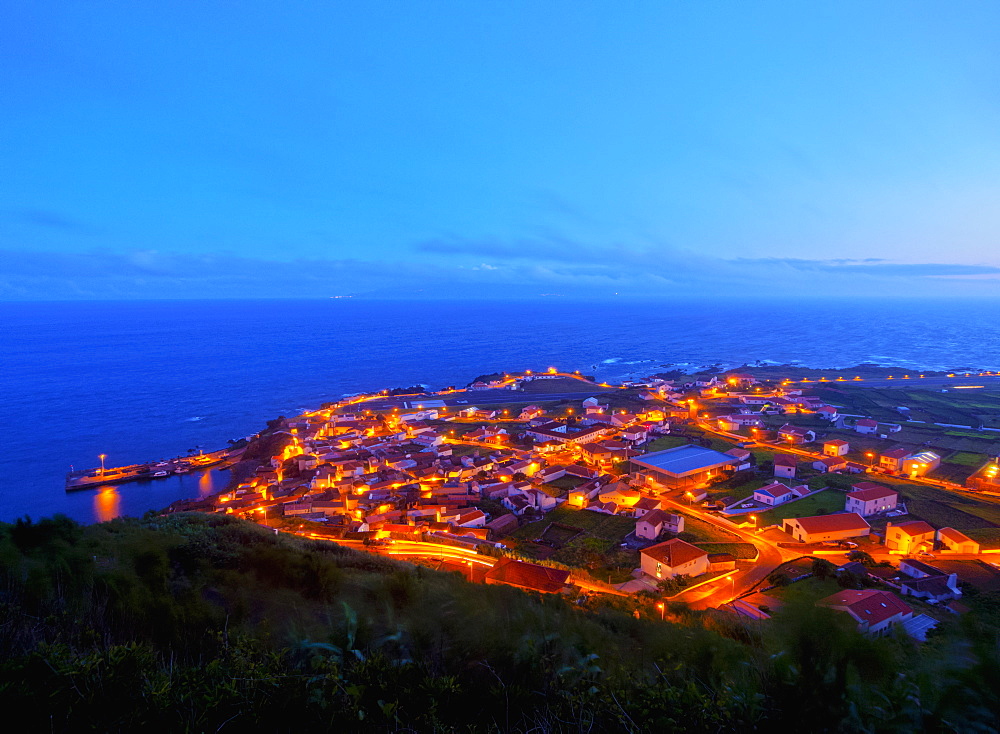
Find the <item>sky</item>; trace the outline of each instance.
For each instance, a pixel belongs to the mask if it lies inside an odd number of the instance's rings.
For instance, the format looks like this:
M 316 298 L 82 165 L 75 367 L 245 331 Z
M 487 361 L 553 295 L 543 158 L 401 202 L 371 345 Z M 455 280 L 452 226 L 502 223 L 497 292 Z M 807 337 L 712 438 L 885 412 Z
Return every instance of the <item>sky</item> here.
M 614 297 L 893 296 L 1000 297 L 1000 4 L 991 1 L 685 2 L 433 1 L 80 3 L 7 0 L 0 34 L 0 300 L 280 297 Z

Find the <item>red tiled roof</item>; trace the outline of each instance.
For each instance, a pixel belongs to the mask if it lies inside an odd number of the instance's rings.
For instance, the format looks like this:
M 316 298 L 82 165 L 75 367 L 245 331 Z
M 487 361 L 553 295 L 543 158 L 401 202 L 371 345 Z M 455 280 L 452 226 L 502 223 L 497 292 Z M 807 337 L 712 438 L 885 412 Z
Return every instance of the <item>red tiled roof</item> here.
M 515 560 L 510 558 L 501 558 L 493 567 L 486 572 L 485 578 L 496 583 L 501 583 L 547 593 L 559 592 L 566 585 L 570 572 L 566 570 L 552 568 Z
M 893 594 L 884 591 L 868 589 L 870 590 L 846 590 L 820 600 L 818 604 L 830 607 L 843 607 L 853 617 L 860 622 L 866 622 L 870 625 L 876 625 L 896 615 L 912 613 L 912 609 Z
M 677 567 L 704 556 L 708 553 L 682 540 L 676 538 L 641 550 L 642 553 L 671 568 Z
M 846 441 L 838 439 L 834 439 L 830 440 L 824 441 L 824 445 L 829 446 L 844 446 L 850 444 Z
M 867 427 L 877 427 L 877 421 L 869 419 L 861 419 L 856 422 L 855 426 L 856 425 Z
M 793 492 L 790 488 L 779 482 L 774 482 L 771 484 L 754 491 L 759 492 L 766 492 L 775 498 L 784 496 Z
M 643 516 L 639 521 L 648 523 L 652 525 L 661 524 L 667 522 L 670 518 L 670 514 L 660 509 L 654 509 Z
M 888 488 L 883 485 L 872 482 L 866 481 L 861 481 L 853 485 L 853 491 L 872 489 L 879 489 L 883 490 Z
M 944 539 L 950 540 L 951 542 L 960 543 L 970 542 L 972 539 L 966 535 L 955 529 L 950 527 L 946 527 L 938 530 L 938 537 Z
M 847 496 L 852 499 L 862 502 L 866 502 L 891 496 L 898 497 L 898 493 L 890 489 L 876 486 L 875 487 L 849 492 Z
M 774 465 L 777 466 L 796 467 L 798 463 L 798 458 L 792 455 L 776 454 L 773 460 Z
M 924 521 L 916 520 L 896 524 L 892 524 L 892 528 L 898 528 L 908 535 L 913 536 L 923 534 L 928 532 L 933 533 L 934 529 L 931 525 Z
M 870 525 L 856 512 L 795 518 L 803 529 L 808 534 L 818 534 L 851 530 L 870 530 Z
M 910 451 L 904 448 L 897 448 L 887 451 L 881 453 L 881 457 L 895 459 L 900 459 L 904 458 L 910 454 Z

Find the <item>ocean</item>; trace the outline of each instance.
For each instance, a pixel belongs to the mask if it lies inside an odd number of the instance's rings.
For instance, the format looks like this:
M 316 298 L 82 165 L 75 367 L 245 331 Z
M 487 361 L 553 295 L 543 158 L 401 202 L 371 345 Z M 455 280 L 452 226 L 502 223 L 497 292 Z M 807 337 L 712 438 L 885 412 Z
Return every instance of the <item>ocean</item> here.
M 1000 368 L 1000 322 L 996 305 L 988 302 L 931 302 L 821 301 L 676 303 L 621 301 L 594 303 L 555 298 L 508 302 L 323 300 L 0 303 L 0 415 L 5 433 L 0 454 L 0 521 L 62 513 L 85 523 L 162 508 L 178 499 L 212 493 L 225 484 L 225 472 L 211 471 L 107 489 L 65 493 L 63 481 L 68 470 L 99 466 L 98 454 L 106 454 L 109 467 L 224 447 L 227 440 L 251 435 L 277 415 L 292 415 L 348 394 L 420 383 L 434 388 L 465 384 L 481 373 L 527 369 L 580 370 L 611 382 L 679 366 L 691 370 L 706 365 L 735 366 L 757 362 L 835 368 L 871 362 L 914 370 Z

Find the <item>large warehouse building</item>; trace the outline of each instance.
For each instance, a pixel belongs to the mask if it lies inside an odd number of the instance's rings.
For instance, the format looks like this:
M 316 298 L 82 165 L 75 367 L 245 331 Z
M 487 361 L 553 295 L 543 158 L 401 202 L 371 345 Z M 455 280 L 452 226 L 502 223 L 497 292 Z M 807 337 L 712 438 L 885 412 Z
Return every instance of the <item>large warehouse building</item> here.
M 634 473 L 643 477 L 647 484 L 658 484 L 671 488 L 686 489 L 704 484 L 719 476 L 722 471 L 734 470 L 740 461 L 734 456 L 699 446 L 690 444 L 631 458 Z

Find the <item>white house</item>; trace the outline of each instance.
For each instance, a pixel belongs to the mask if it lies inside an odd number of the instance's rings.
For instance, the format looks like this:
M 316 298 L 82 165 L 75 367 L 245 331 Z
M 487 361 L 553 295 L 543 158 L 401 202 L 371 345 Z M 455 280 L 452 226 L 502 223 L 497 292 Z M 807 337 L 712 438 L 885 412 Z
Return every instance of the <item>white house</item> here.
M 710 566 L 707 552 L 677 538 L 640 550 L 641 568 L 644 573 L 656 579 L 663 579 L 672 578 L 679 575 L 694 577 L 706 572 Z
M 850 451 L 850 446 L 848 442 L 840 439 L 832 439 L 824 442 L 823 447 L 823 453 L 824 455 L 833 457 L 846 455 Z
M 874 434 L 878 427 L 877 421 L 870 419 L 860 419 L 855 423 L 854 430 L 860 434 Z
M 856 485 L 854 490 L 847 494 L 845 505 L 845 512 L 854 512 L 865 517 L 896 508 L 898 500 L 898 493 L 881 485 L 865 482 Z
M 784 484 L 776 482 L 758 489 L 753 492 L 753 499 L 764 504 L 771 506 L 776 506 L 794 499 L 800 495 Z M 809 491 L 805 486 L 798 488 L 801 490 Z
M 668 513 L 658 509 L 647 513 L 636 522 L 635 534 L 638 538 L 654 540 L 663 532 L 677 533 L 683 532 L 684 524 L 684 516 Z
M 794 478 L 795 476 L 798 463 L 798 459 L 794 456 L 782 454 L 776 454 L 773 459 L 774 473 L 775 477 Z

